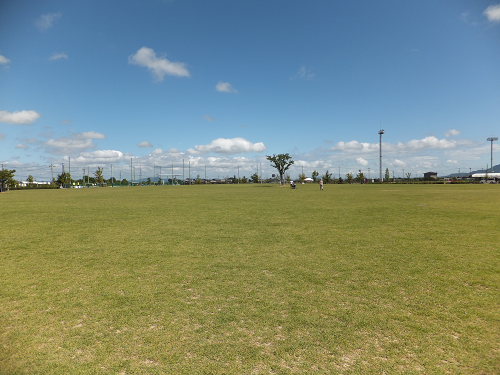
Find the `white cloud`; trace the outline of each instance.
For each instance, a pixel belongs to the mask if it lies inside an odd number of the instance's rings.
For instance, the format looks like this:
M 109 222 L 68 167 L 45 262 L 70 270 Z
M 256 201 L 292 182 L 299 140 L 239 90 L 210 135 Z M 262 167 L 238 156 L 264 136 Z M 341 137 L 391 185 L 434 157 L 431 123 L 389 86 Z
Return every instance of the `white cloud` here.
M 143 148 L 152 148 L 153 146 L 150 142 L 146 141 L 145 141 L 138 143 L 137 146 Z
M 379 143 L 361 143 L 357 141 L 353 140 L 354 141 L 344 142 L 342 141 L 337 143 L 336 145 L 330 148 L 330 151 L 355 151 L 365 153 L 369 152 L 373 152 L 379 150 Z
M 299 78 L 297 79 L 311 80 L 313 77 L 314 79 L 315 74 L 311 72 L 311 69 L 309 69 L 304 66 L 302 66 L 295 75 L 290 78 L 292 80 Z
M 30 110 L 24 110 L 20 111 L 12 112 L 4 111 L 0 111 L 0 122 L 4 122 L 6 123 L 19 125 L 22 124 L 30 124 L 39 118 L 41 116 L 36 111 Z
M 40 142 L 35 139 L 29 139 L 29 143 L 39 144 L 43 148 L 49 153 L 57 155 L 73 155 L 76 153 L 96 147 L 91 139 L 104 139 L 107 137 L 103 134 L 92 131 L 88 131 L 90 132 L 75 133 L 68 137 L 60 137 L 56 139 L 50 139 L 45 142 Z
M 449 130 L 445 133 L 445 135 L 446 137 L 457 136 L 461 134 L 461 132 L 459 130 L 451 129 Z
M 407 165 L 404 161 L 397 159 L 395 159 L 392 163 L 392 165 L 399 167 L 406 167 Z
M 450 164 L 458 164 L 458 161 L 456 160 L 447 160 L 446 162 Z
M 155 149 L 152 153 L 154 155 L 161 155 L 163 152 L 161 148 L 157 148 L 159 149 Z
M 20 143 L 16 145 L 15 148 L 26 150 L 30 148 L 28 146 L 23 144 L 24 143 Z
M 483 13 L 487 17 L 490 22 L 500 22 L 500 4 L 496 4 L 498 5 L 492 5 L 487 8 L 486 9 Z
M 118 162 L 122 160 L 124 156 L 122 152 L 115 150 L 98 150 L 90 152 L 81 152 L 79 157 L 75 158 L 73 162 L 85 165 L 86 164 L 107 164 L 115 162 Z
M 217 119 L 210 117 L 212 116 L 206 115 L 202 116 L 201 118 L 206 120 L 210 122 L 212 122 L 216 120 Z
M 61 18 L 62 14 L 59 12 L 57 13 L 50 13 L 42 15 L 35 21 L 35 25 L 37 26 L 40 31 L 44 31 L 54 26 L 55 21 Z
M 178 62 L 172 62 L 165 58 L 166 57 L 160 58 L 156 57 L 156 54 L 152 48 L 142 47 L 133 55 L 129 56 L 128 63 L 149 68 L 158 81 L 163 81 L 165 75 L 171 75 L 181 77 L 188 77 L 191 75 L 186 68 L 184 63 Z
M 12 61 L 10 60 L 4 56 L 2 55 L 0 55 L 0 65 L 5 65 L 3 66 L 8 67 L 8 65 L 6 65 Z
M 237 138 L 229 139 L 219 138 L 213 141 L 207 145 L 196 145 L 194 149 L 190 149 L 186 152 L 190 154 L 215 153 L 230 154 L 234 154 L 246 152 L 261 152 L 266 150 L 266 146 L 261 142 L 257 143 L 253 143 L 246 140 L 243 138 L 239 137 Z
M 72 135 L 76 138 L 85 139 L 83 138 L 98 139 L 105 139 L 106 137 L 104 134 L 95 132 L 93 131 L 88 131 L 90 132 L 76 133 Z
M 237 91 L 238 90 L 234 89 L 230 83 L 226 82 L 219 81 L 215 87 L 217 91 L 221 92 L 236 93 Z
M 53 53 L 49 59 L 49 60 L 53 61 L 54 60 L 62 59 L 62 58 L 66 59 L 69 57 L 63 52 L 59 52 L 61 53 Z
M 356 163 L 361 165 L 366 166 L 369 164 L 368 161 L 360 157 L 356 158 Z

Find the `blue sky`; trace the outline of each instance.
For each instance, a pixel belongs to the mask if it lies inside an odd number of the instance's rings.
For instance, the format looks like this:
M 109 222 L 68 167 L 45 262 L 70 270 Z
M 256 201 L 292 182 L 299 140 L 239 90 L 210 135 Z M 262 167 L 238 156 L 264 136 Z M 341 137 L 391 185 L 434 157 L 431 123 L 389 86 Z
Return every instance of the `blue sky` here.
M 0 2 L 0 160 L 8 169 L 17 169 L 16 178 L 25 180 L 30 173 L 39 181 L 50 179 L 52 163 L 55 175 L 70 163 L 73 178 L 81 177 L 83 168 L 103 167 L 105 178 L 110 176 L 112 163 L 114 177 L 130 178 L 130 163 L 141 168 L 144 177 L 173 168 L 175 174 L 182 174 L 182 162 L 191 166 L 191 176 L 213 177 L 237 174 L 251 176 L 261 164 L 263 177 L 275 174 L 265 156 L 289 152 L 295 161 L 291 174 L 331 171 L 335 174 L 361 171 L 379 176 L 379 130 L 383 127 L 383 167 L 400 176 L 409 172 L 415 177 L 432 170 L 441 175 L 485 168 L 490 162 L 490 144 L 485 138 L 500 135 L 500 5 L 499 1 L 432 0 L 286 1 L 258 0 L 248 1 L 136 0 L 106 1 L 23 1 L 7 0 Z M 494 142 L 494 164 L 500 164 L 500 146 Z

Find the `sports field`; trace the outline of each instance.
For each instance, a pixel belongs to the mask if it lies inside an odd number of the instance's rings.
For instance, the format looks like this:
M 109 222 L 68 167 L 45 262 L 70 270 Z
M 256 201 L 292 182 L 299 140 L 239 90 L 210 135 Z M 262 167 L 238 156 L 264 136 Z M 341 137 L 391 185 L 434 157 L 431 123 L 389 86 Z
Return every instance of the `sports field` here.
M 300 185 L 296 191 L 284 186 L 239 185 L 146 187 L 13 191 L 0 195 L 0 374 L 316 374 L 500 374 L 500 185 L 327 185 L 321 193 L 317 185 Z

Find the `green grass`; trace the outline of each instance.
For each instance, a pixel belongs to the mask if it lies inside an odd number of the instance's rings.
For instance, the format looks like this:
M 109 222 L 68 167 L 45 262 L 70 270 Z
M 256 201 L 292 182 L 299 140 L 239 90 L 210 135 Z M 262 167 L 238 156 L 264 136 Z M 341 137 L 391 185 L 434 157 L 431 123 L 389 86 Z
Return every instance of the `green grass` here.
M 317 185 L 300 185 L 297 190 L 277 186 L 241 185 L 221 185 L 14 191 L 0 195 L 0 374 L 260 374 L 317 373 L 360 374 L 500 374 L 500 188 L 490 185 L 327 185 L 322 193 Z

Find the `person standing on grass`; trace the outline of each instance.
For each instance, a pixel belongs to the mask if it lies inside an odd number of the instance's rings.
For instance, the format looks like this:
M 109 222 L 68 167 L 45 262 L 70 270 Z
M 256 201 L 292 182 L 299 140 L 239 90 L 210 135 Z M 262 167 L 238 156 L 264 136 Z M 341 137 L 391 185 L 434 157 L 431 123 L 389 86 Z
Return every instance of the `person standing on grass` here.
M 320 179 L 319 183 L 320 187 L 321 192 L 323 189 L 323 179 Z

